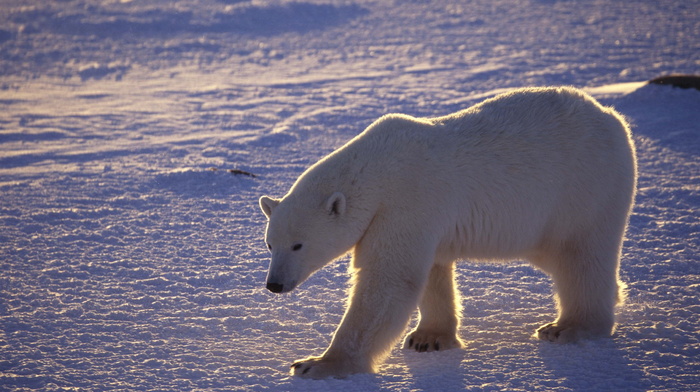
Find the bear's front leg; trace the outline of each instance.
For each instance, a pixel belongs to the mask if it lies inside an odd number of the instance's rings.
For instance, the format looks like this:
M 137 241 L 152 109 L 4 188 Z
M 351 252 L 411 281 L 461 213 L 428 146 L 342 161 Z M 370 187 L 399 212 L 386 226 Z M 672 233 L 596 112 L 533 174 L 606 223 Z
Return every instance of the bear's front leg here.
M 321 357 L 313 357 L 295 362 L 290 369 L 293 375 L 308 378 L 344 377 L 356 373 L 374 373 L 405 329 L 412 313 L 415 309 L 428 276 L 427 267 L 418 267 L 411 261 L 394 259 L 397 255 L 393 257 L 365 263 L 355 273 L 355 283 L 351 291 L 350 302 L 342 321 L 335 333 L 330 345 Z
M 404 340 L 404 349 L 414 349 L 419 352 L 446 350 L 463 347 L 463 343 L 457 335 L 460 314 L 459 297 L 454 287 L 454 263 L 447 264 L 435 264 L 431 270 L 427 286 L 424 292 L 419 305 L 420 319 L 418 326 Z

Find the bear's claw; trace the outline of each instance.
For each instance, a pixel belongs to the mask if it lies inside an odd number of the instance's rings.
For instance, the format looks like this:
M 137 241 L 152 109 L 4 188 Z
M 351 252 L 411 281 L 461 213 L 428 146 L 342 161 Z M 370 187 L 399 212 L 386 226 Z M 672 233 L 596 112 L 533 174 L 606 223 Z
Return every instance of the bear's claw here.
M 313 366 L 313 362 L 311 362 L 311 358 L 307 359 L 309 360 L 302 361 L 298 361 L 294 363 L 290 366 L 292 369 L 291 373 L 294 375 L 299 376 L 303 376 L 307 375 L 312 368 Z
M 290 372 L 292 375 L 304 377 L 309 377 L 308 374 L 312 368 L 314 363 L 319 360 L 315 358 L 308 358 L 307 360 L 303 360 L 295 362 L 290 366 L 291 370 Z
M 537 336 L 539 339 L 557 343 L 569 343 L 577 341 L 581 332 L 576 328 L 571 326 L 563 325 L 553 322 L 554 323 L 549 323 L 537 329 Z
M 430 343 L 416 344 L 414 345 L 412 338 L 411 340 L 406 348 L 410 349 L 413 348 L 418 352 L 436 351 L 440 351 L 440 346 L 439 342 L 435 341 L 432 345 Z

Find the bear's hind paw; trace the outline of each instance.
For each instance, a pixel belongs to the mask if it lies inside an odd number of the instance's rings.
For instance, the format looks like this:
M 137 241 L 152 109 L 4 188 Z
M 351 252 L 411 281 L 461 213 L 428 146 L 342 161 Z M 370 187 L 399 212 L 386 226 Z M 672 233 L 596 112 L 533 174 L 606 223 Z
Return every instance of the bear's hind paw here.
M 312 357 L 295 362 L 290 367 L 290 373 L 294 376 L 305 378 L 320 379 L 332 377 L 337 378 L 344 378 L 352 374 L 359 373 L 371 372 L 371 369 L 365 369 L 358 367 L 349 365 L 342 361 L 325 359 L 322 357 Z
M 609 336 L 611 335 L 611 328 L 588 328 L 573 324 L 553 322 L 545 325 L 537 329 L 536 334 L 539 339 L 562 344 L 571 343 L 584 339 L 588 339 L 596 337 Z

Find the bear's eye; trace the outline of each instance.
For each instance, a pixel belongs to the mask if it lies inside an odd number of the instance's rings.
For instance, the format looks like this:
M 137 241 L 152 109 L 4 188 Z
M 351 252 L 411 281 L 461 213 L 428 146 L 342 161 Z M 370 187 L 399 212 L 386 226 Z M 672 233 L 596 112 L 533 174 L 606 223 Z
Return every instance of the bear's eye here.
M 302 244 L 297 244 L 293 245 L 292 249 L 293 251 L 297 251 L 301 249 L 302 248 Z

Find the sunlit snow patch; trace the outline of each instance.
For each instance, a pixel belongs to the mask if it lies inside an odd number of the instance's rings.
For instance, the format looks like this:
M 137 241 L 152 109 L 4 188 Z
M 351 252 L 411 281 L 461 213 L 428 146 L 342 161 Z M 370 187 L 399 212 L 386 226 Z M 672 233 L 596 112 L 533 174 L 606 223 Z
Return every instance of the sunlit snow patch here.
M 620 83 L 607 85 L 596 87 L 592 87 L 584 88 L 584 90 L 590 94 L 599 98 L 608 97 L 613 97 L 625 95 L 630 93 L 646 85 L 649 82 L 643 81 L 645 82 L 636 82 Z

